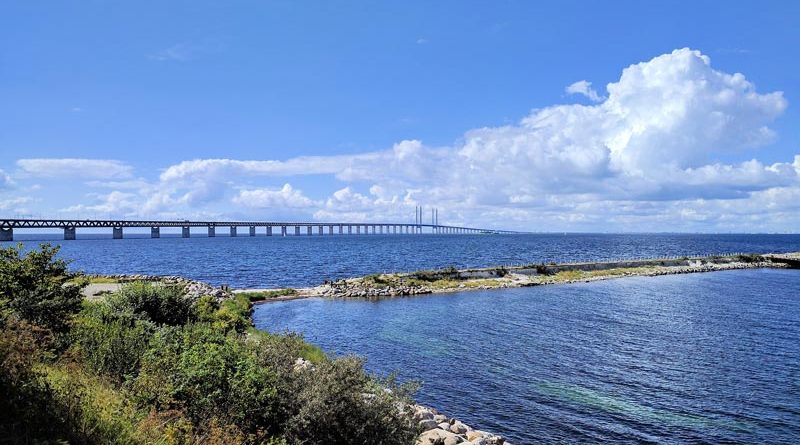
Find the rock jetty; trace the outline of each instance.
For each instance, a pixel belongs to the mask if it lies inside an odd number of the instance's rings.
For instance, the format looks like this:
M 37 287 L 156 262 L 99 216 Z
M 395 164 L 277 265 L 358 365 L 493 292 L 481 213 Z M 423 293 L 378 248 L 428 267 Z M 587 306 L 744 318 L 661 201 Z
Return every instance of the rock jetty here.
M 457 444 L 472 445 L 512 445 L 501 436 L 479 430 L 474 429 L 460 421 L 441 414 L 435 409 L 419 405 L 413 405 L 414 418 L 423 432 L 418 437 L 416 445 L 453 445 Z
M 194 301 L 205 295 L 209 295 L 220 301 L 229 297 L 229 290 L 219 287 L 214 287 L 204 282 L 193 280 L 179 276 L 163 276 L 139 274 L 115 274 L 113 275 L 87 275 L 90 279 L 94 277 L 113 280 L 120 285 L 127 283 L 141 281 L 155 282 L 170 286 L 182 286 L 186 298 Z
M 800 268 L 800 254 L 740 254 L 720 256 L 691 257 L 556 264 L 535 264 L 523 266 L 467 269 L 459 270 L 451 268 L 445 270 L 395 274 L 377 274 L 359 278 L 341 279 L 312 288 L 298 289 L 299 296 L 317 296 L 333 298 L 355 298 L 378 299 L 394 297 L 488 289 L 521 287 L 564 283 L 585 282 L 632 276 L 651 276 L 696 273 L 740 269 L 765 268 Z

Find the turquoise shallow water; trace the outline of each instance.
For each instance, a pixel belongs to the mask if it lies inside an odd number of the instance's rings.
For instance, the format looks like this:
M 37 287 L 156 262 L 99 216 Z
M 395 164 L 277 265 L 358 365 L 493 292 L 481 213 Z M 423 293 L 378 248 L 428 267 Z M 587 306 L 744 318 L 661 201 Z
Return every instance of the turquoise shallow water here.
M 422 380 L 419 400 L 477 427 L 505 434 L 516 443 L 797 443 L 800 436 L 800 270 L 742 270 L 702 274 L 630 278 L 588 283 L 405 298 L 377 302 L 310 299 L 257 305 L 253 319 L 259 328 L 272 331 L 296 331 L 333 354 L 357 353 L 367 358 L 368 369 L 381 374 L 398 371 L 401 378 Z

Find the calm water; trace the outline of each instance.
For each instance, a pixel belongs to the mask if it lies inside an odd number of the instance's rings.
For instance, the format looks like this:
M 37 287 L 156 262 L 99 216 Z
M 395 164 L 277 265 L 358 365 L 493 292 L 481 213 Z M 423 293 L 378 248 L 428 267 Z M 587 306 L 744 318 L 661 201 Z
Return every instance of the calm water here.
M 397 370 L 402 379 L 419 379 L 424 383 L 418 399 L 480 428 L 505 434 L 516 443 L 749 443 L 796 444 L 800 439 L 800 270 L 749 270 L 648 278 L 628 278 L 601 282 L 396 299 L 378 302 L 309 299 L 258 305 L 253 319 L 259 328 L 274 331 L 296 330 L 327 351 L 339 354 L 354 353 L 367 357 L 369 369 L 382 374 Z M 587 237 L 587 242 L 608 244 L 600 238 Z
M 32 246 L 42 241 L 61 243 L 63 256 L 73 260 L 72 269 L 93 273 L 114 273 L 180 275 L 209 282 L 214 285 L 226 284 L 236 287 L 271 287 L 316 285 L 327 279 L 358 276 L 379 272 L 408 271 L 452 266 L 468 267 L 565 261 L 741 252 L 769 252 L 800 251 L 800 235 L 618 235 L 598 234 L 538 235 L 380 236 L 329 236 L 267 237 L 262 235 L 252 238 L 246 236 L 209 238 L 202 234 L 195 234 L 193 238 L 184 239 L 175 234 L 162 233 L 162 239 L 150 239 L 148 234 L 127 234 L 123 240 L 112 240 L 110 233 L 98 236 L 79 232 L 77 241 L 63 241 L 60 234 L 37 235 L 17 234 L 17 238 Z

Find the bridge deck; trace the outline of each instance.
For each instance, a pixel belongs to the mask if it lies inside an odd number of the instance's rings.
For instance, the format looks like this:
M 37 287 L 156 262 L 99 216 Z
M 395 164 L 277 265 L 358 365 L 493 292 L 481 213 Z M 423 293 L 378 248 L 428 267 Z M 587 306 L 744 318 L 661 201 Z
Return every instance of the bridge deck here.
M 0 219 L 0 241 L 13 241 L 13 229 L 58 228 L 64 229 L 64 239 L 75 239 L 76 228 L 113 228 L 113 238 L 120 239 L 123 235 L 122 228 L 151 228 L 151 237 L 156 238 L 160 237 L 160 227 L 182 227 L 182 237 L 189 237 L 191 227 L 208 227 L 208 236 L 215 236 L 216 226 L 229 227 L 231 236 L 237 236 L 237 227 L 249 227 L 249 236 L 256 236 L 256 227 L 266 227 L 266 235 L 272 236 L 272 228 L 281 227 L 280 236 L 286 236 L 289 232 L 288 227 L 294 227 L 293 234 L 299 236 L 301 227 L 307 228 L 303 233 L 313 235 L 313 228 L 317 227 L 317 235 L 325 235 L 323 227 L 328 227 L 328 235 L 339 234 L 363 234 L 375 234 L 420 234 L 424 233 L 445 234 L 475 234 L 479 233 L 506 234 L 519 232 L 461 226 L 413 223 L 381 222 L 334 222 L 290 221 L 201 221 L 179 220 L 137 220 L 63 219 Z

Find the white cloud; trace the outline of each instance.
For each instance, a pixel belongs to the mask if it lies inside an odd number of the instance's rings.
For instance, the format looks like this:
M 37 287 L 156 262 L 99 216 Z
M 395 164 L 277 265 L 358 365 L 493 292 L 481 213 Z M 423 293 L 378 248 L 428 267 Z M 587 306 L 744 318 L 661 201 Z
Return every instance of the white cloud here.
M 0 210 L 5 211 L 13 211 L 17 213 L 26 213 L 24 208 L 22 206 L 29 203 L 33 202 L 33 198 L 25 196 L 27 197 L 20 197 L 4 198 L 0 200 Z
M 14 183 L 10 176 L 1 169 L 0 170 L 0 190 L 8 189 L 12 187 Z
M 151 59 L 159 61 L 185 61 L 190 60 L 195 52 L 195 49 L 190 45 L 179 43 L 153 53 L 147 56 Z
M 35 177 L 54 178 L 104 179 L 119 179 L 131 177 L 132 167 L 118 160 L 83 159 L 79 158 L 34 158 L 32 159 L 19 159 L 15 164 L 27 175 Z
M 599 95 L 591 86 L 591 82 L 584 80 L 580 80 L 570 85 L 565 88 L 565 92 L 568 94 L 578 94 L 583 95 L 595 102 L 601 102 L 604 98 Z
M 575 82 L 566 91 L 585 95 L 598 103 L 557 105 L 534 110 L 516 124 L 468 130 L 455 145 L 431 148 L 418 140 L 402 140 L 388 149 L 354 155 L 308 156 L 279 160 L 194 159 L 166 167 L 154 184 L 141 184 L 138 197 L 125 199 L 140 202 L 137 211 L 151 214 L 202 211 L 233 203 L 235 211 L 280 207 L 314 215 L 317 220 L 412 220 L 416 204 L 439 207 L 441 221 L 542 230 L 615 228 L 619 230 L 697 230 L 703 227 L 730 228 L 785 227 L 800 220 L 790 201 L 800 195 L 800 154 L 785 162 L 766 164 L 758 160 L 757 150 L 770 144 L 776 136 L 769 126 L 788 106 L 781 92 L 761 93 L 741 74 L 729 74 L 713 69 L 707 56 L 689 49 L 680 49 L 625 68 L 618 80 L 607 85 L 607 97 L 600 97 L 587 81 Z M 316 201 L 287 184 L 277 189 L 274 180 L 300 175 L 330 175 L 346 185 L 326 199 Z M 133 190 L 139 183 L 129 181 L 96 181 L 114 188 Z
M 317 205 L 317 203 L 303 194 L 300 190 L 295 189 L 288 183 L 279 189 L 249 189 L 241 190 L 238 195 L 233 198 L 234 203 L 245 207 L 261 209 L 275 209 L 288 208 L 297 209 L 308 208 Z
M 127 216 L 137 215 L 139 211 L 138 195 L 131 193 L 113 191 L 107 194 L 90 194 L 89 197 L 97 200 L 98 202 L 94 204 L 87 205 L 81 204 L 71 206 L 58 210 L 63 213 L 85 216 L 99 214 L 103 215 L 128 217 Z

